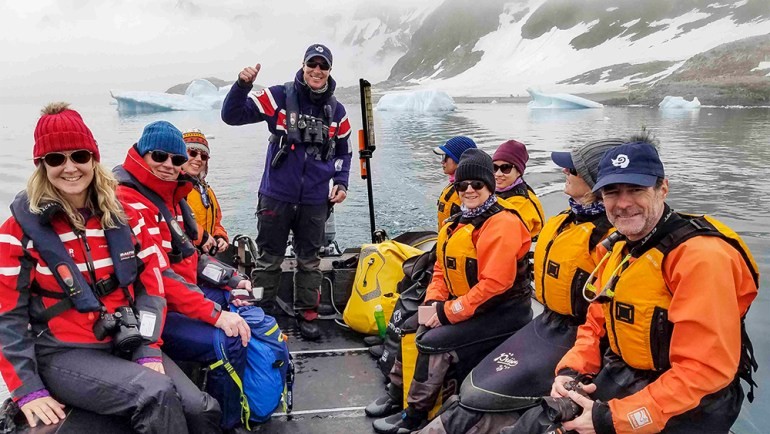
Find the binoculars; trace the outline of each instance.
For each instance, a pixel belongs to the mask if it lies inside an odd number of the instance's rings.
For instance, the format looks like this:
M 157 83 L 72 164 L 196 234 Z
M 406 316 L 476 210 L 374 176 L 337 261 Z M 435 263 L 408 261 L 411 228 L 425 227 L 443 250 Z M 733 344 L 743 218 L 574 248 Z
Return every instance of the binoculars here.
M 96 338 L 101 341 L 108 336 L 112 336 L 115 347 L 122 352 L 132 352 L 141 345 L 142 339 L 139 329 L 139 322 L 136 315 L 131 307 L 127 306 L 123 306 L 116 309 L 115 313 L 107 313 L 105 309 L 100 313 L 100 317 L 94 325 L 93 330 Z
M 324 145 L 328 139 L 328 128 L 321 119 L 307 115 L 300 115 L 298 121 L 297 126 L 300 132 L 302 142 L 306 143 L 310 143 L 318 145 Z

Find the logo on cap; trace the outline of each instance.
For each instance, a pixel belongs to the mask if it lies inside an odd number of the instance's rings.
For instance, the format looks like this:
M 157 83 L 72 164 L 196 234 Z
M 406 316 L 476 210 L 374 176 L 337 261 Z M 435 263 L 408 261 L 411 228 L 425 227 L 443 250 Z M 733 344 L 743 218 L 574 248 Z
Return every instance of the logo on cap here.
M 320 53 L 322 53 L 324 50 L 325 49 L 321 46 L 316 46 L 315 49 L 317 51 Z
M 616 158 L 612 159 L 612 165 L 616 167 L 625 168 L 627 168 L 630 162 L 630 160 L 627 155 L 623 154 L 619 154 Z

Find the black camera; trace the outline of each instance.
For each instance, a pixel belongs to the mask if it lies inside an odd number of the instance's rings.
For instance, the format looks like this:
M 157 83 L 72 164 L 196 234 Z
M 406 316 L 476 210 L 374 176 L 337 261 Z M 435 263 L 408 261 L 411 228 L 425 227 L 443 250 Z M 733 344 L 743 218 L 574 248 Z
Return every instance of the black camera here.
M 105 309 L 100 313 L 100 317 L 94 325 L 93 329 L 95 336 L 99 341 L 103 340 L 108 336 L 112 336 L 115 347 L 121 352 L 132 352 L 141 345 L 142 337 L 139 331 L 139 322 L 136 315 L 131 307 L 127 306 L 123 306 L 116 309 L 115 313 L 107 313 Z
M 582 407 L 577 403 L 568 397 L 564 397 L 554 398 L 549 396 L 542 399 L 541 405 L 546 416 L 552 423 L 559 423 L 572 420 L 582 413 Z M 579 385 L 578 381 L 574 380 L 565 384 L 565 389 L 574 391 L 584 396 L 589 397 Z

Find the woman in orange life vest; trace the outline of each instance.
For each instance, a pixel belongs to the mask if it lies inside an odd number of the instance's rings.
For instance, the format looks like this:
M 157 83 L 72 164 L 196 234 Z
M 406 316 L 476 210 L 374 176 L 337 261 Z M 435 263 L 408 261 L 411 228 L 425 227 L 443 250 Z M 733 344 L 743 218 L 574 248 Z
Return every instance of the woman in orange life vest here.
M 210 155 L 208 139 L 200 130 L 194 129 L 183 133 L 183 138 L 186 145 L 189 158 L 186 163 L 182 166 L 182 170 L 191 177 L 194 188 L 187 196 L 187 203 L 191 207 L 197 222 L 204 231 L 214 237 L 217 252 L 224 252 L 228 247 L 229 240 L 227 232 L 221 223 L 222 215 L 220 206 L 212 188 L 205 180 L 207 174 Z
M 372 425 L 377 433 L 406 433 L 420 428 L 426 422 L 429 410 L 435 405 L 450 365 L 472 367 L 489 351 L 531 320 L 531 284 L 528 272 L 522 272 L 528 268 L 527 256 L 531 245 L 529 231 L 514 212 L 509 204 L 494 195 L 494 178 L 491 157 L 480 149 L 468 149 L 462 155 L 455 174 L 455 186 L 463 203 L 460 214 L 441 228 L 437 243 L 437 258 L 432 279 L 427 289 L 424 305 L 434 307 L 434 312 L 417 331 L 416 344 L 418 352 L 414 377 L 407 394 L 407 406 L 402 413 L 376 420 Z M 403 388 L 403 369 L 398 361 L 391 370 L 387 402 L 378 401 L 370 407 L 392 408 L 392 404 L 401 400 L 399 388 Z M 416 316 L 406 321 L 417 321 Z
M 65 417 L 64 404 L 75 405 L 95 413 L 125 417 L 134 431 L 144 433 L 219 432 L 220 411 L 217 402 L 197 388 L 172 361 L 161 353 L 160 342 L 166 307 L 160 275 L 169 266 L 165 255 L 155 245 L 142 219 L 131 209 L 123 209 L 115 194 L 116 180 L 101 166 L 99 149 L 92 134 L 79 115 L 64 103 L 54 103 L 46 107 L 35 129 L 33 154 L 36 168 L 25 190 L 18 195 L 11 206 L 13 215 L 0 228 L 0 370 L 12 397 L 33 428 L 38 419 L 47 425 L 57 423 Z
M 553 380 L 553 372 L 558 362 L 575 342 L 578 326 L 584 322 L 588 304 L 582 296 L 582 286 L 599 261 L 596 252 L 597 245 L 612 230 L 603 205 L 598 196 L 591 192 L 597 176 L 599 161 L 607 150 L 625 143 L 620 139 L 606 139 L 588 143 L 568 152 L 552 152 L 551 157 L 565 175 L 564 193 L 569 197 L 569 208 L 548 220 L 540 233 L 540 238 L 535 248 L 535 294 L 545 311 L 495 349 L 473 369 L 463 383 L 458 400 L 451 404 L 422 431 L 434 434 L 496 433 L 503 427 L 514 423 L 522 411 L 538 403 L 541 397 L 549 393 Z
M 511 203 L 518 214 L 529 230 L 533 241 L 536 241 L 544 222 L 544 213 L 540 201 L 533 190 L 525 181 L 523 176 L 529 156 L 525 145 L 515 140 L 508 140 L 500 145 L 493 156 L 493 166 L 495 177 L 495 192 L 496 196 Z

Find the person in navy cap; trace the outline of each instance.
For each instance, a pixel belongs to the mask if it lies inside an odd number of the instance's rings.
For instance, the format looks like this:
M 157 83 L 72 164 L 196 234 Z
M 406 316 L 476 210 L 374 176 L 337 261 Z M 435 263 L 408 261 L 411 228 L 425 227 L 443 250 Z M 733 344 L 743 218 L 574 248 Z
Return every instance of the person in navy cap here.
M 260 63 L 243 68 L 224 101 L 221 113 L 223 121 L 230 125 L 241 125 L 266 121 L 270 135 L 265 165 L 259 190 L 257 220 L 258 231 L 257 242 L 259 252 L 253 277 L 255 285 L 264 288 L 263 307 L 274 312 L 274 302 L 278 290 L 282 264 L 290 231 L 294 234 L 293 243 L 297 261 L 297 270 L 294 277 L 294 306 L 303 338 L 313 340 L 320 337 L 320 331 L 316 323 L 322 277 L 319 252 L 324 240 L 325 222 L 332 206 L 346 200 L 352 152 L 348 141 L 351 128 L 345 108 L 334 96 L 336 84 L 331 75 L 333 56 L 329 48 L 321 44 L 312 44 L 305 50 L 301 68 L 296 74 L 293 81 L 263 89 L 253 90 L 254 83 L 261 68 Z
M 443 189 L 437 201 L 438 213 L 438 228 L 440 229 L 449 217 L 458 213 L 461 211 L 461 201 L 455 189 L 454 177 L 460 158 L 464 151 L 468 149 L 477 148 L 476 144 L 471 138 L 464 136 L 457 136 L 451 138 L 441 145 L 433 149 L 434 153 L 442 157 L 441 161 L 443 172 L 449 176 L 449 182 Z
M 562 414 L 563 430 L 585 433 L 727 433 L 739 415 L 744 395 L 739 379 L 744 379 L 750 385 L 749 402 L 753 399 L 752 371 L 757 368 L 743 319 L 757 294 L 759 278 L 757 265 L 746 245 L 734 231 L 714 218 L 677 213 L 665 202 L 670 188 L 658 152 L 647 136 L 608 150 L 602 158 L 593 191 L 601 194 L 609 221 L 614 224 L 620 236 L 611 235 L 596 250 L 601 259 L 583 286 L 582 297 L 591 304 L 584 324 L 579 327 L 576 342 L 556 366 L 551 398 L 570 400 L 577 404 L 569 415 Z M 543 409 L 538 407 L 525 413 L 515 426 L 501 430 L 504 434 L 543 432 Z M 609 348 L 602 354 L 600 349 L 608 344 Z

